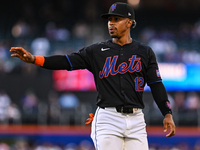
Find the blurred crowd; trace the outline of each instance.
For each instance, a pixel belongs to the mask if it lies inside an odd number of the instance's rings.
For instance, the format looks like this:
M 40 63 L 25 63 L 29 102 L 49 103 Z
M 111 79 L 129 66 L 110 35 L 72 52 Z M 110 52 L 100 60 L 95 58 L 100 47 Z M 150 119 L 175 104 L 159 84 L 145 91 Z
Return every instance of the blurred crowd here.
M 89 116 L 88 115 L 95 112 L 96 106 L 92 104 L 86 100 L 90 95 L 85 94 L 86 97 L 78 97 L 75 93 L 67 91 L 59 93 L 53 90 L 48 93 L 48 97 L 46 100 L 42 100 L 37 95 L 33 89 L 28 89 L 21 97 L 19 101 L 11 100 L 10 96 L 6 92 L 2 90 L 0 93 L 0 124 L 32 124 L 55 125 L 84 125 L 86 120 Z M 174 120 L 177 126 L 200 126 L 200 96 L 198 92 L 191 91 L 187 92 L 179 91 L 174 92 L 169 92 L 168 95 L 171 105 L 173 112 Z M 147 125 L 162 125 L 162 121 L 163 117 L 154 101 L 151 96 L 150 92 L 145 92 L 144 95 L 145 110 L 144 108 L 145 117 Z M 95 99 L 94 102 L 95 105 Z
M 175 121 L 176 126 L 199 126 L 200 124 L 200 97 L 199 92 L 191 91 L 175 91 L 173 92 L 168 92 L 168 96 L 171 106 L 173 113 L 174 123 Z M 156 104 L 153 100 L 149 101 L 149 97 L 147 97 L 144 95 L 146 97 L 144 101 L 146 103 L 144 111 L 145 115 L 146 113 L 145 117 L 147 125 L 162 125 L 162 120 L 163 116 L 159 112 L 159 110 Z
M 83 47 L 93 43 L 103 41 L 110 38 L 108 34 L 106 21 L 100 18 L 100 14 L 107 12 L 109 7 L 115 0 L 108 1 L 104 0 L 80 1 L 78 6 L 73 0 L 65 1 L 60 0 L 56 1 L 52 0 L 48 1 L 43 0 L 42 2 L 29 0 L 29 1 L 22 0 L 21 2 L 16 4 L 20 9 L 13 9 L 15 4 L 14 1 L 8 14 L 6 11 L 2 14 L 2 24 L 0 27 L 0 72 L 8 73 L 24 65 L 19 61 L 10 57 L 9 48 L 15 46 L 21 46 L 36 55 L 42 55 L 46 56 L 56 54 L 66 54 L 77 51 Z M 200 63 L 200 18 L 196 17 L 195 13 L 191 15 L 195 18 L 189 20 L 181 16 L 182 12 L 175 14 L 169 10 L 160 12 L 159 16 L 157 12 L 156 15 L 148 13 L 146 16 L 140 15 L 141 10 L 135 7 L 137 25 L 135 29 L 132 29 L 131 33 L 133 38 L 151 46 L 157 56 L 158 62 L 172 62 L 195 63 Z M 178 7 L 173 3 L 172 7 Z M 3 4 L 1 9 L 5 9 Z M 166 20 L 170 21 L 163 24 Z
M 186 143 L 182 142 L 181 142 L 177 144 L 170 146 L 166 144 L 167 145 L 159 145 L 158 143 L 154 143 L 150 144 L 149 150 L 200 150 L 200 144 L 198 140 L 193 146 L 192 144 L 192 146 L 185 142 Z
M 21 98 L 18 102 L 13 100 L 12 101 L 10 97 L 3 89 L 0 93 L 0 124 L 5 124 L 3 125 L 12 124 L 27 124 L 60 125 L 84 125 L 86 121 L 86 120 L 89 116 L 89 113 L 94 112 L 95 108 L 88 102 L 81 102 L 77 96 L 74 93 L 70 92 L 63 92 L 63 93 L 59 95 L 56 91 L 50 91 L 48 96 L 48 100 L 43 100 L 41 101 L 39 97 L 35 94 L 34 90 L 30 89 L 28 89 L 21 97 Z
M 95 150 L 93 143 L 91 141 L 83 140 L 79 143 L 78 144 L 74 143 L 69 143 L 65 145 L 62 145 L 54 143 L 49 142 L 39 143 L 41 144 L 32 141 L 28 139 L 20 139 L 16 140 L 11 140 L 13 141 L 9 143 L 5 142 L 0 142 L 0 149 L 3 150 Z M 189 145 L 191 144 L 184 142 L 186 143 L 181 142 L 174 145 L 161 145 L 157 143 L 149 143 L 149 150 L 200 150 L 200 142 L 198 141 L 193 145 Z
M 200 43 L 199 45 L 200 39 L 200 21 L 195 22 L 194 24 L 183 22 L 178 26 L 175 26 L 171 28 L 164 28 L 164 27 L 159 30 L 158 30 L 154 27 L 148 26 L 140 31 L 139 36 L 139 40 L 148 45 L 152 48 L 157 56 L 157 58 L 159 62 L 178 63 L 182 62 L 183 63 L 199 63 L 200 61 Z
M 69 143 L 65 145 L 62 145 L 49 142 L 45 142 L 40 144 L 34 142 L 28 139 L 20 139 L 16 140 L 12 140 L 11 144 L 5 143 L 7 142 L 1 142 L 0 145 L 0 150 L 95 150 L 93 145 L 90 141 L 84 140 L 77 144 L 75 143 Z
M 21 46 L 36 55 L 46 56 L 58 54 L 68 54 L 77 51 L 83 47 L 96 42 L 103 41 L 109 39 L 105 25 L 101 23 L 93 25 L 83 21 L 75 23 L 75 24 L 71 30 L 67 29 L 64 25 L 59 25 L 52 21 L 47 23 L 43 32 L 43 34 L 35 37 L 28 38 L 33 31 L 32 31 L 27 23 L 23 21 L 20 21 L 15 23 L 12 28 L 12 35 L 17 37 L 13 39 L 4 39 L 0 40 L 0 72 L 9 73 L 23 65 L 19 60 L 11 58 L 9 51 L 10 47 L 17 46 Z M 135 40 L 138 40 L 150 46 L 154 51 L 157 56 L 157 60 L 160 62 L 179 63 L 200 63 L 200 21 L 193 24 L 185 23 L 183 22 L 180 26 L 176 26 L 172 29 L 167 29 L 163 27 L 163 29 L 158 30 L 154 27 L 148 25 L 144 28 L 140 29 L 132 29 L 132 33 Z M 18 30 L 23 31 L 23 32 L 18 33 Z M 137 31 L 135 34 L 135 30 Z

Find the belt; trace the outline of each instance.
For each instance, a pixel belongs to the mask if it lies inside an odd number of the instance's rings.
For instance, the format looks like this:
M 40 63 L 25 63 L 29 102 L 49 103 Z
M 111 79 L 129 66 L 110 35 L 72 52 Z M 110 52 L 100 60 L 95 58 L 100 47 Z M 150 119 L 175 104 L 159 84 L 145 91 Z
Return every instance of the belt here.
M 119 107 L 115 107 L 117 112 L 124 113 L 136 113 L 138 109 L 139 108 L 129 108 L 118 106 Z
M 115 107 L 112 108 L 115 108 L 117 112 L 124 113 L 136 113 L 138 110 L 138 108 L 130 108 L 119 106 Z M 104 107 L 99 107 L 104 109 L 106 108 Z M 108 106 L 107 108 L 109 108 Z

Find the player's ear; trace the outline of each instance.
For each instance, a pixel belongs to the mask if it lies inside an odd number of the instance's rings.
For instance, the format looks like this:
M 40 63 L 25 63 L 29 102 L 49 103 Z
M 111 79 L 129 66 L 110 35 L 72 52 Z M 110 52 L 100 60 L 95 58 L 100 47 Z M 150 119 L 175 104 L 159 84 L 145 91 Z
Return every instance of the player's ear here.
M 127 23 L 127 27 L 130 28 L 132 27 L 133 21 L 134 20 L 128 19 Z

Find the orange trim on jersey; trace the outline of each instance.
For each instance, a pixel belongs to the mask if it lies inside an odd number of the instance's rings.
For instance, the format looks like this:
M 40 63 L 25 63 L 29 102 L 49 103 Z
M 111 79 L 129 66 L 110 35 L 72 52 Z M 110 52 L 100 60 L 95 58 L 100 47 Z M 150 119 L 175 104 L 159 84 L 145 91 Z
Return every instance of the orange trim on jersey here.
M 36 59 L 34 64 L 38 66 L 43 66 L 45 60 L 44 56 L 36 56 L 35 55 Z

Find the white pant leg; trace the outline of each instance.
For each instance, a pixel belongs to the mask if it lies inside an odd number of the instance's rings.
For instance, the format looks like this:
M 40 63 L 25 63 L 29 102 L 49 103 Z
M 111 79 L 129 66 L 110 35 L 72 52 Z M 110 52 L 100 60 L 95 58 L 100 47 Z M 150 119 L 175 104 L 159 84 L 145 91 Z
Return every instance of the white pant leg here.
M 103 135 L 99 135 L 97 138 L 97 142 L 98 141 L 95 147 L 96 149 L 97 150 L 123 150 L 124 148 L 124 139 L 123 137 L 119 137 L 115 135 L 109 135 L 111 134 L 105 135 L 107 134 L 101 134 Z
M 147 135 L 146 130 L 146 124 L 144 119 L 144 115 L 141 109 L 139 109 L 137 113 L 131 114 L 127 114 L 126 119 L 127 124 L 127 128 L 125 136 L 125 146 L 124 150 L 133 150 L 134 147 L 134 150 L 146 150 L 150 149 L 148 147 Z
M 122 134 L 121 133 L 124 128 L 123 122 L 124 122 L 123 118 L 120 117 L 120 113 L 118 113 L 114 110 L 116 109 L 106 110 L 108 109 L 97 108 L 92 124 L 92 128 L 91 137 L 95 146 L 96 150 L 122 150 L 124 145 L 124 139 Z M 120 123 L 121 121 L 121 125 L 120 127 Z
M 146 134 L 146 125 L 144 121 L 143 114 L 141 110 L 136 113 L 132 114 L 125 114 L 116 112 L 115 108 L 109 108 L 104 109 L 98 108 L 95 114 L 94 120 L 93 120 L 92 124 L 92 128 L 91 137 L 93 140 L 96 150 L 133 150 L 133 148 L 137 147 L 137 149 L 147 150 L 148 146 Z
M 140 137 L 139 139 L 125 138 L 124 145 L 124 150 L 149 150 L 148 145 L 147 138 L 145 137 Z

